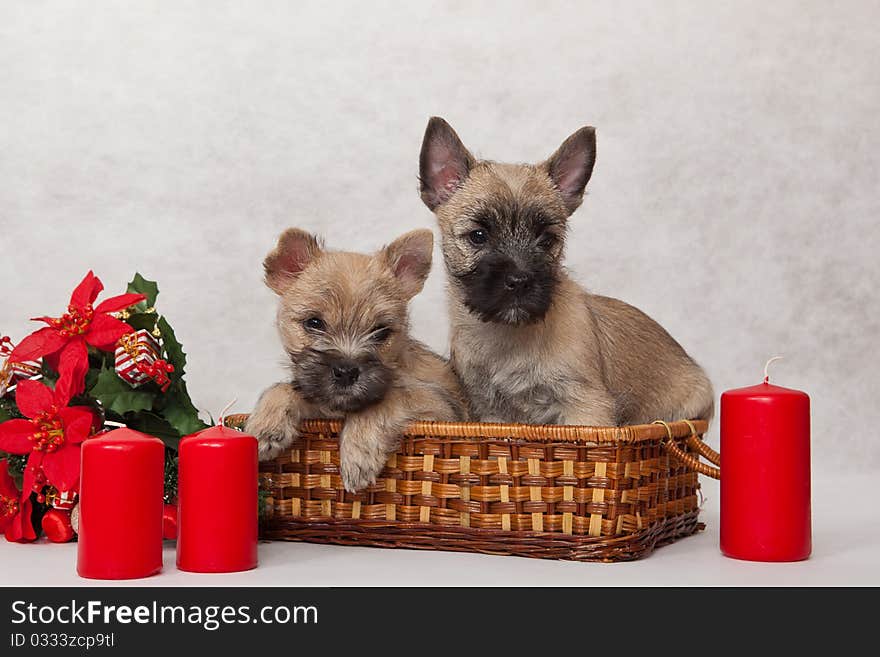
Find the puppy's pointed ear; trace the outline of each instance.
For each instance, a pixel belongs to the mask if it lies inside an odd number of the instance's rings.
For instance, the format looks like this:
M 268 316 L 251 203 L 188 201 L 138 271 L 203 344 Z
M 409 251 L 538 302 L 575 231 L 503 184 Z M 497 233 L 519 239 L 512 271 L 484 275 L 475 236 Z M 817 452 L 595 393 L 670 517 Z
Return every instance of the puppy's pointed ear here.
M 427 229 L 419 229 L 404 234 L 382 250 L 379 255 L 398 281 L 405 294 L 410 298 L 420 292 L 431 269 L 433 245 L 433 233 Z
M 596 153 L 596 142 L 595 129 L 591 127 L 584 127 L 567 138 L 555 153 L 543 164 L 556 187 L 562 196 L 570 215 L 582 202 L 585 187 L 591 176 L 595 161 Z
M 279 238 L 276 248 L 267 255 L 263 263 L 265 274 L 265 282 L 276 294 L 282 294 L 292 281 L 304 270 L 306 266 L 321 254 L 322 250 L 317 238 L 305 231 L 295 228 L 289 228 Z
M 432 211 L 447 201 L 465 180 L 475 160 L 465 147 L 452 127 L 441 117 L 432 117 L 428 123 L 423 140 L 420 156 L 420 192 L 422 200 Z

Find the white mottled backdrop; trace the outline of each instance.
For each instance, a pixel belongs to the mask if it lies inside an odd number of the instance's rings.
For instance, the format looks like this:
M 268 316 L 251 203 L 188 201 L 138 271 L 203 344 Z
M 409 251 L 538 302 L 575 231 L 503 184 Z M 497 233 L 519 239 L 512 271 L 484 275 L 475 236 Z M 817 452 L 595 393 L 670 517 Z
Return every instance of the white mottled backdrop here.
M 0 8 L 0 331 L 18 338 L 31 328 L 26 317 L 62 312 L 72 285 L 91 267 L 116 294 L 136 270 L 161 283 L 159 304 L 189 352 L 188 381 L 197 406 L 214 414 L 234 396 L 248 410 L 262 387 L 282 376 L 281 353 L 273 330 L 274 297 L 261 283 L 261 259 L 283 227 L 295 225 L 323 233 L 332 247 L 373 250 L 405 230 L 434 224 L 417 194 L 417 155 L 429 115 L 444 115 L 477 154 L 499 160 L 532 161 L 545 157 L 570 133 L 585 123 L 598 127 L 598 159 L 587 200 L 572 220 L 568 265 L 590 289 L 631 301 L 657 319 L 705 366 L 719 391 L 758 382 L 765 359 L 783 353 L 787 360 L 775 365 L 774 381 L 807 390 L 813 400 L 814 469 L 847 471 L 880 467 L 878 379 L 880 170 L 879 4 L 875 2 L 655 2 L 633 3 L 481 2 L 49 2 L 5 0 Z M 440 351 L 448 346 L 442 266 L 412 306 L 416 335 Z

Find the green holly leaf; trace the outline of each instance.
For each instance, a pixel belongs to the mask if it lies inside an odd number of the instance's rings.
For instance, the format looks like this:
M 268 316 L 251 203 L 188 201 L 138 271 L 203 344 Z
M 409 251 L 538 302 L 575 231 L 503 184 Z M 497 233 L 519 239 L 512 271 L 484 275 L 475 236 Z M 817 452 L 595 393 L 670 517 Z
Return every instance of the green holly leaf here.
M 125 320 L 135 331 L 143 329 L 151 331 L 155 328 L 157 322 L 158 316 L 156 313 L 133 313 Z
M 153 404 L 153 393 L 133 388 L 119 377 L 113 368 L 103 368 L 99 374 L 95 385 L 90 389 L 89 394 L 99 400 L 104 408 L 119 415 L 123 415 L 127 413 L 151 409 Z
M 183 436 L 191 434 L 209 427 L 199 418 L 198 411 L 192 403 L 186 388 L 185 381 L 176 381 L 165 394 L 164 406 L 159 413 Z
M 41 374 L 43 383 L 53 388 L 58 378 L 58 373 L 53 370 L 45 361 L 44 359 L 41 365 Z
M 137 272 L 133 279 L 128 285 L 126 292 L 142 294 L 146 296 L 146 300 L 136 305 L 135 308 L 139 310 L 146 310 L 147 307 L 154 307 L 159 291 L 158 285 L 155 281 L 151 281 L 144 278 Z
M 147 411 L 132 413 L 126 416 L 126 423 L 129 428 L 157 437 L 163 441 L 166 446 L 176 451 L 178 446 L 181 435 L 167 420 L 154 413 Z
M 186 355 L 181 345 L 177 340 L 173 330 L 163 315 L 158 321 L 157 327 L 160 331 L 167 361 L 174 367 L 174 372 L 170 374 L 170 378 L 177 380 L 181 379 L 185 371 L 186 359 Z
M 86 374 L 85 379 L 84 389 L 89 390 L 96 385 L 99 376 L 100 370 L 94 367 L 90 367 Z

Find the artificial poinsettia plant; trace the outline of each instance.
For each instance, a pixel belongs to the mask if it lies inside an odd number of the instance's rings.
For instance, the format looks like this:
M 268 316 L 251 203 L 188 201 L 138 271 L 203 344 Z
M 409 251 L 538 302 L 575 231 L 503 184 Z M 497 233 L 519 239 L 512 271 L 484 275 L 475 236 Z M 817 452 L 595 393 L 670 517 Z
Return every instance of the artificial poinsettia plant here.
M 75 504 L 79 486 L 80 444 L 108 428 L 123 425 L 161 438 L 166 443 L 166 461 L 173 464 L 180 437 L 207 427 L 190 400 L 183 377 L 187 358 L 169 323 L 154 309 L 159 286 L 136 273 L 126 292 L 95 304 L 104 287 L 91 270 L 74 290 L 65 314 L 34 318 L 47 324 L 14 345 L 9 336 L 0 337 L 0 451 L 7 456 L 0 461 L 0 529 L 10 541 L 25 542 L 34 540 L 43 528 L 51 540 L 53 531 L 67 541 L 73 532 L 54 529 Z M 166 477 L 166 498 L 173 497 L 177 481 Z M 46 512 L 52 510 L 52 523 L 46 523 Z

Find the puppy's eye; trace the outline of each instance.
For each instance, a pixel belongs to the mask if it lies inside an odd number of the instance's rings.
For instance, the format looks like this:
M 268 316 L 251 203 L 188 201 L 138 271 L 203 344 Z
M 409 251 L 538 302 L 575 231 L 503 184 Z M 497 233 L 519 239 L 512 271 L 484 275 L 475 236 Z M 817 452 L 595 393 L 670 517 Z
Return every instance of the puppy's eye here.
M 558 238 L 555 234 L 551 233 L 544 233 L 539 237 L 538 244 L 541 248 L 549 249 L 553 247 L 558 242 Z
M 488 232 L 484 229 L 478 229 L 469 233 L 468 237 L 472 244 L 479 246 L 485 244 L 488 240 Z
M 392 331 L 390 327 L 380 325 L 373 329 L 370 336 L 372 340 L 378 343 L 383 343 L 387 341 L 391 335 Z
M 322 331 L 327 327 L 324 321 L 318 317 L 312 317 L 308 319 L 302 324 L 307 330 L 317 332 Z

